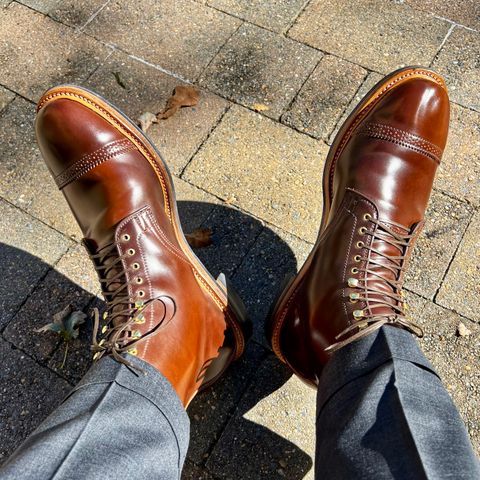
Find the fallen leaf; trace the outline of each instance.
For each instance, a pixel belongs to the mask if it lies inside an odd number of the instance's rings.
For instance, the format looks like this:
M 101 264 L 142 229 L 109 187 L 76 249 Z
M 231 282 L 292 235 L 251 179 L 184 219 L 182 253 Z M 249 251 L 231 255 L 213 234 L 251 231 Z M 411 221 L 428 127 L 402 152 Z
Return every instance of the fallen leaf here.
M 256 111 L 260 112 L 265 111 L 267 111 L 271 108 L 267 106 L 267 105 L 259 103 L 256 103 L 252 105 L 252 108 Z
M 158 123 L 157 117 L 156 115 L 152 113 L 147 111 L 148 112 L 144 112 L 138 117 L 137 122 L 143 132 L 147 132 L 151 125 L 155 123 Z
M 192 248 L 203 248 L 208 246 L 212 244 L 212 230 L 209 228 L 199 228 L 194 230 L 189 234 L 185 235 L 187 241 Z
M 199 91 L 195 88 L 191 86 L 179 86 L 175 87 L 171 96 L 167 101 L 165 109 L 157 114 L 157 119 L 166 119 L 170 117 L 176 113 L 181 107 L 188 107 L 197 105 L 199 98 Z
M 53 321 L 34 331 L 38 333 L 49 331 L 56 333 L 62 337 L 65 342 L 68 342 L 74 339 L 78 338 L 79 332 L 78 326 L 85 322 L 86 314 L 81 311 L 73 311 L 71 305 L 67 305 L 63 310 L 53 315 Z
M 461 322 L 460 322 L 457 328 L 457 332 L 459 336 L 469 336 L 472 332 Z
M 127 89 L 126 85 L 125 85 L 121 79 L 120 74 L 119 72 L 112 72 L 118 85 L 124 89 Z

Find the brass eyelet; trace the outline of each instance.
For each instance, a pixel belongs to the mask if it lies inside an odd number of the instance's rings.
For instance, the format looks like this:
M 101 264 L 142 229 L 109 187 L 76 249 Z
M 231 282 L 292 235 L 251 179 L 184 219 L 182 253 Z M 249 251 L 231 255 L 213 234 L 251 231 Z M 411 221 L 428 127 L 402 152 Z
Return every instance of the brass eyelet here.
M 350 293 L 349 298 L 351 303 L 357 303 L 360 298 L 360 293 L 359 293 L 353 292 L 355 293 Z
M 136 253 L 135 250 L 136 249 L 131 248 L 127 250 L 128 255 L 132 256 Z
M 145 296 L 145 292 L 143 290 L 139 290 L 137 293 L 137 295 L 141 298 L 143 298 Z
M 372 217 L 371 216 L 369 213 L 365 213 L 367 214 L 364 214 L 363 219 L 366 221 L 371 220 Z
M 359 283 L 358 279 L 354 278 L 348 278 L 348 279 L 347 283 L 350 288 L 355 288 L 357 287 Z
M 135 322 L 137 324 L 144 324 L 146 322 L 145 318 L 143 314 L 140 314 L 136 317 Z
M 356 243 L 356 247 L 360 249 L 361 248 L 363 248 L 365 244 L 364 243 L 363 241 L 359 241 Z
M 351 273 L 353 274 L 357 274 L 359 272 L 358 268 L 354 267 L 351 269 Z
M 138 330 L 134 330 L 133 329 L 131 337 L 132 335 L 132 337 L 137 339 L 141 337 L 142 336 L 140 331 Z
M 135 348 L 131 348 L 127 350 L 127 353 L 131 355 L 136 356 L 138 354 L 138 350 Z
M 102 328 L 101 333 L 104 334 L 105 334 L 107 330 L 107 326 L 105 324 Z
M 357 263 L 361 261 L 361 256 L 359 255 L 355 255 L 354 257 L 354 261 L 357 262 Z
M 364 317 L 364 311 L 362 310 L 354 310 L 353 312 L 353 316 L 356 320 L 357 319 Z
M 366 227 L 362 227 L 358 230 L 359 234 L 363 235 L 367 232 L 367 228 Z
M 140 269 L 140 264 L 136 262 L 132 264 L 132 267 L 135 271 L 136 270 Z
M 127 242 L 129 241 L 131 237 L 130 236 L 129 234 L 123 234 L 121 238 L 123 240 L 121 241 Z
M 140 277 L 136 277 L 135 281 L 137 284 L 141 284 L 143 283 L 143 279 Z

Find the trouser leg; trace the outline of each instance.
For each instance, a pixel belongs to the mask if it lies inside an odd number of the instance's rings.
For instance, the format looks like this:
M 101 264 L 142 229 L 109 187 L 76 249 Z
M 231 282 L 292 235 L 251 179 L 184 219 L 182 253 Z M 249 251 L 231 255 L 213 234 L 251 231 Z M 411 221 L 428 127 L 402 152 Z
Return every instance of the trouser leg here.
M 412 335 L 405 331 L 387 326 L 371 335 L 344 347 L 334 354 L 322 373 L 318 390 L 317 411 L 316 478 L 321 479 L 452 479 L 480 479 L 480 468 L 463 423 L 451 399 L 431 366 L 424 356 Z
M 137 358 L 129 357 L 130 361 L 145 370 L 137 375 L 123 365 L 108 357 L 95 364 L 59 407 L 37 428 L 7 461 L 0 471 L 0 479 L 33 479 L 37 480 L 52 479 L 151 479 L 170 480 L 180 478 L 182 468 L 189 442 L 189 422 L 188 417 L 172 386 L 157 370 Z

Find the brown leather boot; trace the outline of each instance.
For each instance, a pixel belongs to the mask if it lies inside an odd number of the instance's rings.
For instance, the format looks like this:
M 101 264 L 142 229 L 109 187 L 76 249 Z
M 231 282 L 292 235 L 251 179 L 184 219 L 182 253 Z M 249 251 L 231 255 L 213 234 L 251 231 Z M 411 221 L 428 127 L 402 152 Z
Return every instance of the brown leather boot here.
M 402 288 L 406 266 L 414 243 L 422 227 L 436 169 L 440 161 L 447 137 L 449 120 L 449 101 L 444 80 L 430 70 L 409 67 L 390 74 L 370 91 L 348 118 L 336 137 L 326 161 L 323 180 L 324 208 L 318 239 L 310 255 L 296 277 L 289 282 L 274 307 L 266 329 L 274 352 L 310 385 L 318 385 L 318 377 L 331 352 L 386 325 L 402 328 L 418 335 L 422 334 L 421 329 L 405 318 Z
M 95 359 L 112 354 L 118 361 L 129 364 L 127 352 L 144 360 L 158 369 L 172 384 L 183 403 L 187 406 L 198 390 L 209 386 L 221 376 L 230 363 L 242 354 L 250 328 L 243 305 L 227 284 L 222 274 L 216 282 L 195 255 L 186 241 L 180 225 L 172 180 L 166 165 L 150 141 L 127 117 L 94 93 L 75 86 L 58 86 L 46 92 L 39 101 L 36 128 L 38 143 L 52 176 L 63 193 L 84 234 L 84 243 L 98 273 L 107 307 L 101 323 L 96 319 L 94 345 Z M 99 329 L 102 336 L 101 340 L 95 339 Z

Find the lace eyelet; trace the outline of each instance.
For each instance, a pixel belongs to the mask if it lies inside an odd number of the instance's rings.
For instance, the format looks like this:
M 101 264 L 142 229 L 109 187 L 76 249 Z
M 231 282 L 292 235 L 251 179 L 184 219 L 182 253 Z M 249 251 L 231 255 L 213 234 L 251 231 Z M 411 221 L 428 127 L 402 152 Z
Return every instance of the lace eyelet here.
M 364 316 L 364 311 L 362 310 L 354 310 L 353 313 L 353 317 L 356 319 L 363 318 Z
M 103 334 L 105 334 L 107 330 L 108 329 L 106 325 L 102 327 L 101 332 Z
M 137 295 L 141 298 L 143 298 L 145 296 L 145 292 L 143 290 L 139 290 L 137 293 Z
M 124 242 L 128 242 L 130 239 L 131 238 L 129 234 L 123 234 L 121 237 L 122 241 Z
M 354 274 L 358 274 L 359 271 L 358 268 L 354 267 L 351 269 L 351 273 Z
M 141 314 L 136 317 L 135 322 L 137 324 L 144 324 L 146 320 L 145 319 L 143 314 Z
M 136 253 L 135 250 L 136 249 L 131 248 L 127 250 L 128 255 L 132 256 Z
M 101 352 L 96 352 L 93 356 L 93 360 L 96 360 L 100 357 L 101 353 Z
M 143 279 L 140 277 L 136 277 L 135 281 L 137 284 L 141 284 L 143 283 Z
M 136 262 L 132 264 L 132 267 L 135 271 L 136 270 L 140 269 L 140 264 Z
M 361 261 L 361 256 L 359 255 L 355 255 L 354 257 L 354 261 L 357 262 L 357 263 Z
M 363 218 L 366 222 L 367 221 L 371 220 L 372 216 L 368 213 L 367 213 L 365 214 L 364 214 Z
M 349 287 L 351 288 L 355 288 L 357 287 L 359 282 L 358 279 L 354 278 L 348 278 L 348 280 L 347 282 Z
M 131 355 L 136 356 L 138 354 L 138 350 L 135 348 L 131 348 L 127 350 L 127 353 Z
M 359 233 L 359 234 L 363 235 L 367 232 L 367 228 L 365 227 L 361 227 L 361 229 L 360 227 L 358 231 Z
M 140 331 L 138 330 L 133 330 L 132 333 L 132 337 L 137 339 L 141 337 L 142 336 Z
M 356 247 L 359 248 L 359 249 L 364 247 L 365 245 L 363 241 L 359 241 L 356 243 Z
M 358 293 L 350 293 L 349 298 L 351 303 L 357 303 L 360 297 L 360 294 Z

